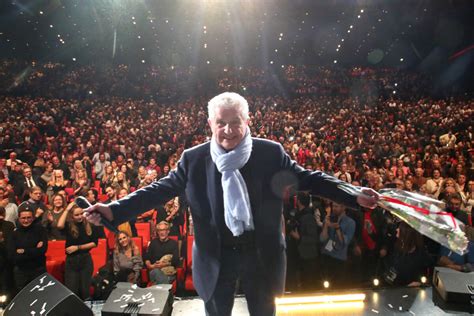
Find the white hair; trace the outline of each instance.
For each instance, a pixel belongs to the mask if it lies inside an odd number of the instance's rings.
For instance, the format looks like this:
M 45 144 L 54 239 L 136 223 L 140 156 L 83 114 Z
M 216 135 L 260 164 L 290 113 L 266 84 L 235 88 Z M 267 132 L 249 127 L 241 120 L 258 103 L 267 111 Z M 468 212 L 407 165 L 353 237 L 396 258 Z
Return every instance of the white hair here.
M 225 92 L 218 95 L 211 99 L 208 103 L 208 118 L 212 120 L 215 116 L 217 108 L 228 108 L 226 109 L 232 108 L 236 109 L 241 114 L 243 119 L 248 120 L 249 118 L 249 108 L 248 103 L 245 98 L 238 94 L 233 92 Z

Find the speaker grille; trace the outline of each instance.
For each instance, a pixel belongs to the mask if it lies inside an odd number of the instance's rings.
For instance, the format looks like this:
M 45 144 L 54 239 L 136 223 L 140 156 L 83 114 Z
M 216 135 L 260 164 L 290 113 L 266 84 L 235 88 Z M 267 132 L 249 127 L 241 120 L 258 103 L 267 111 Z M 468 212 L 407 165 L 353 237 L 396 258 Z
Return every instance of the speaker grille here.
M 468 291 L 472 294 L 474 294 L 474 284 L 469 284 L 468 286 L 467 284 Z

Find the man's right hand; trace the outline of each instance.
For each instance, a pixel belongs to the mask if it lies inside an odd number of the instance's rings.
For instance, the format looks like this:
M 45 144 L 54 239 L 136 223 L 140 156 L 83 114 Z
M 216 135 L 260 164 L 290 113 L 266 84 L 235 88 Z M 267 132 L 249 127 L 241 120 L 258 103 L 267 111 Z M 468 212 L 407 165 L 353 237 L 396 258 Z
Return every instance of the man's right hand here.
M 107 205 L 100 203 L 98 203 L 86 209 L 84 209 L 84 211 L 83 215 L 86 220 L 93 224 L 98 226 L 101 225 L 101 218 L 103 217 L 108 220 L 111 221 L 113 220 L 113 215 L 111 209 Z

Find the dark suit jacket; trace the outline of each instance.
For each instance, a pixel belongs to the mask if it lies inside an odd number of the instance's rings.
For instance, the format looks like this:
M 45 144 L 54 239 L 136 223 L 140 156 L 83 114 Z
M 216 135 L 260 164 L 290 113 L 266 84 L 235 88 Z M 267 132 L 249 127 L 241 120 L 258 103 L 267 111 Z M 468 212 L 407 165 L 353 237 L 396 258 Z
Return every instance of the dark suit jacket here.
M 14 189 L 15 192 L 18 197 L 23 200 L 27 200 L 28 198 L 28 185 L 25 176 L 21 175 L 21 176 L 18 180 Z M 32 176 L 33 179 L 37 187 L 38 186 L 42 188 L 40 189 L 42 189 L 44 193 L 46 188 L 44 182 L 40 177 Z
M 204 301 L 208 301 L 213 294 L 219 274 L 222 238 L 227 227 L 225 223 L 221 182 L 221 175 L 212 160 L 210 153 L 210 143 L 205 143 L 185 151 L 176 169 L 164 178 L 130 194 L 121 200 L 109 204 L 113 213 L 115 226 L 143 212 L 156 207 L 184 192 L 191 208 L 195 233 L 195 242 L 193 250 L 193 281 L 198 293 Z M 246 182 L 249 194 L 255 227 L 255 240 L 258 256 L 257 260 L 261 260 L 265 268 L 265 272 L 268 282 L 268 290 L 277 295 L 283 294 L 286 264 L 285 242 L 282 230 L 282 190 L 289 185 L 297 185 L 299 190 L 306 190 L 353 208 L 357 207 L 356 198 L 338 189 L 337 185 L 340 181 L 321 172 L 310 172 L 297 165 L 284 151 L 280 144 L 266 140 L 254 138 L 252 152 L 248 162 L 240 171 Z

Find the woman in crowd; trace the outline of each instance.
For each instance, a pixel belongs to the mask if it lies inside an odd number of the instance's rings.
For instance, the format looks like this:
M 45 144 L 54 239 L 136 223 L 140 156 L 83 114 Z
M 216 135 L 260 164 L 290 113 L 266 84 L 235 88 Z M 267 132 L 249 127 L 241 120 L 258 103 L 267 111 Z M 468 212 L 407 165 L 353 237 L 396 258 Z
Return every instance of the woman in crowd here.
M 59 191 L 63 191 L 68 185 L 68 180 L 64 179 L 63 170 L 59 169 L 55 169 L 57 170 L 53 170 L 53 174 L 52 175 L 51 180 L 48 184 L 47 190 L 48 200 L 50 200 L 55 193 L 56 195 Z
M 45 166 L 45 170 L 41 176 L 40 175 L 41 180 L 42 180 L 47 184 L 51 181 L 53 174 L 53 167 L 52 163 L 47 163 Z
M 113 171 L 113 167 L 111 165 L 107 165 L 105 169 L 104 175 L 102 176 L 101 183 L 102 190 L 105 191 L 105 188 L 109 186 L 112 186 L 115 176 Z
M 96 231 L 90 223 L 83 218 L 83 210 L 77 206 L 72 201 L 60 217 L 57 225 L 58 229 L 65 229 L 66 241 L 66 254 L 65 279 L 65 285 L 74 293 L 84 300 L 89 297 L 89 288 L 93 270 L 93 265 L 92 258 L 90 254 L 90 250 L 98 245 L 98 240 Z
M 440 189 L 443 178 L 441 177 L 441 173 L 439 169 L 434 169 L 432 172 L 432 178 L 428 179 L 426 183 L 426 187 L 427 193 L 431 195 L 435 195 L 438 190 Z
M 390 251 L 384 264 L 383 279 L 387 285 L 410 286 L 408 287 L 419 286 L 421 277 L 427 275 L 429 267 L 434 265 L 424 246 L 423 236 L 408 225 L 402 221 L 396 231 L 396 240 L 392 251 Z
M 43 225 L 47 229 L 48 233 L 48 240 L 64 240 L 66 236 L 65 235 L 64 231 L 58 228 L 58 222 L 66 207 L 66 202 L 65 197 L 59 194 L 54 194 L 51 200 L 52 206 L 47 210 L 45 216 L 43 216 Z
M 128 191 L 129 191 L 130 187 L 128 180 L 126 178 L 125 174 L 121 171 L 119 171 L 113 181 L 112 186 L 113 188 L 117 190 L 124 189 Z
M 143 266 L 143 262 L 141 254 L 138 247 L 134 242 L 128 232 L 124 231 L 120 231 L 115 238 L 115 246 L 113 254 L 113 264 L 114 272 L 117 276 L 121 271 L 128 269 L 132 269 L 134 272 L 134 283 L 138 280 L 140 275 L 140 271 Z
M 78 169 L 77 171 L 76 169 L 76 174 L 72 184 L 72 188 L 74 189 L 74 195 L 77 196 L 85 196 L 90 187 L 90 179 L 88 179 L 85 169 Z

